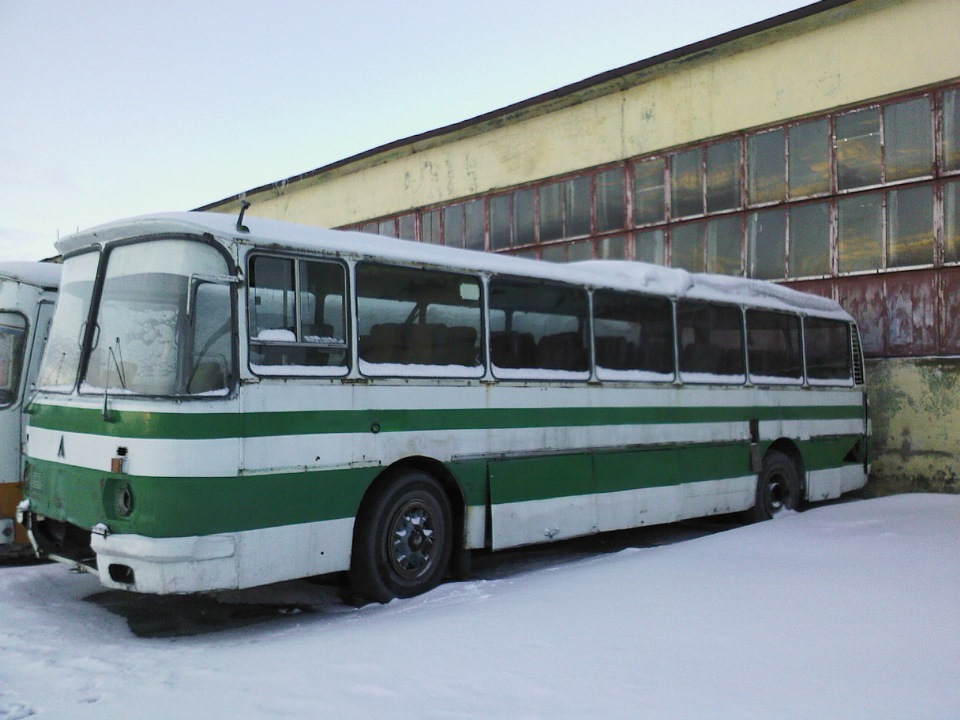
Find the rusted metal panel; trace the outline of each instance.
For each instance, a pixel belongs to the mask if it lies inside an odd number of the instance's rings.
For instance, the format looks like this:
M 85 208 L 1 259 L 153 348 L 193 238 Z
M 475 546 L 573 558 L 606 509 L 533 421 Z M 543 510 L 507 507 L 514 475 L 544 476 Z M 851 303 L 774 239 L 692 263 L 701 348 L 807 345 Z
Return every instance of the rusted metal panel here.
M 916 272 L 891 273 L 885 276 L 886 326 L 886 356 L 923 356 L 936 354 L 938 345 L 937 330 L 937 290 L 938 280 L 936 271 L 920 271 Z
M 857 321 L 860 329 L 863 352 L 868 357 L 885 357 L 886 345 L 886 307 L 884 279 L 881 275 L 868 275 L 843 278 L 837 280 L 838 301 Z
M 940 355 L 960 355 L 960 268 L 953 268 L 945 268 L 941 271 L 942 291 L 940 326 L 941 341 L 940 346 Z

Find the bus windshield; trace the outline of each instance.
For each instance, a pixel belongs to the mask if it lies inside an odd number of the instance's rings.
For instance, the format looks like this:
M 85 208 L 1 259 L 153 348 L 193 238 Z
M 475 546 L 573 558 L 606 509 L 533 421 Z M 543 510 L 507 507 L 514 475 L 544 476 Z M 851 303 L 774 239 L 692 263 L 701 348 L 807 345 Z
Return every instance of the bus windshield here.
M 226 260 L 214 247 L 186 240 L 156 240 L 117 247 L 108 256 L 101 295 L 96 313 L 93 343 L 80 391 L 84 393 L 103 392 L 159 396 L 202 395 L 223 395 L 228 393 L 233 376 L 231 299 Z
M 20 374 L 23 360 L 24 341 L 26 328 L 26 322 L 21 314 L 8 312 L 0 312 L 0 407 L 5 407 L 13 403 L 17 398 Z

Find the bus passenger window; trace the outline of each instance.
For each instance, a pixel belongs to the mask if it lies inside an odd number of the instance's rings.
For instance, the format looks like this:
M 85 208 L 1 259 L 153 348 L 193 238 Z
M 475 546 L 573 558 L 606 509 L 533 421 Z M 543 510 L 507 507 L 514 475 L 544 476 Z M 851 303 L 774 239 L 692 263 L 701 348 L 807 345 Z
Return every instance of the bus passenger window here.
M 467 275 L 416 268 L 383 266 L 370 263 L 359 263 L 357 267 L 357 295 L 360 369 L 364 374 L 379 376 L 482 377 L 483 373 L 481 342 L 481 289 L 479 279 Z
M 749 369 L 751 378 L 754 382 L 767 383 L 787 382 L 792 381 L 798 383 L 802 381 L 802 364 L 800 338 L 800 317 L 788 313 L 754 310 L 747 310 L 746 315 Z
M 598 378 L 602 380 L 670 381 L 674 378 L 672 307 L 669 299 L 608 291 L 595 291 L 593 297 L 595 356 Z
M 677 317 L 679 364 L 681 379 L 685 382 L 745 382 L 745 376 L 740 308 L 734 306 L 718 305 L 700 301 L 678 301 L 677 306 Z
M 495 375 L 500 378 L 539 377 L 549 379 L 576 379 L 585 380 L 589 378 L 589 357 L 587 345 L 588 300 L 584 289 L 532 280 L 495 278 L 490 281 L 491 358 Z
M 250 262 L 248 302 L 251 366 L 259 374 L 343 375 L 347 368 L 347 353 L 345 303 L 345 269 L 337 263 L 257 255 Z
M 812 317 L 806 317 L 804 321 L 804 342 L 808 380 L 813 383 L 828 384 L 832 381 L 846 383 L 852 381 L 851 366 L 850 326 L 845 322 Z

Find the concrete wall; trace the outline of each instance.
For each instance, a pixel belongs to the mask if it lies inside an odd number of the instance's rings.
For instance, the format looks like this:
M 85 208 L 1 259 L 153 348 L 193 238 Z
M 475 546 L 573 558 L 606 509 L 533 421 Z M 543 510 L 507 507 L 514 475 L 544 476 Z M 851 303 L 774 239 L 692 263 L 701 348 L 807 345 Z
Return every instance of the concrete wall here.
M 912 491 L 960 492 L 960 358 L 952 358 L 890 359 L 867 362 L 866 372 L 872 413 L 873 433 L 872 437 L 873 465 L 871 479 L 866 491 L 875 495 Z

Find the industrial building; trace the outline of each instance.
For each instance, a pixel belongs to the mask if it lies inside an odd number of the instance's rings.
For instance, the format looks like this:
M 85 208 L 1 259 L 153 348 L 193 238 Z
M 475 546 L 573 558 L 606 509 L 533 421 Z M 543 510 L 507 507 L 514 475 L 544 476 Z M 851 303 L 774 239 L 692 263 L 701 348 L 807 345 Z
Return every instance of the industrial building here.
M 960 3 L 955 0 L 825 0 L 786 14 L 611 71 L 466 121 L 400 140 L 303 174 L 246 191 L 199 209 L 235 213 L 243 199 L 252 204 L 246 215 L 377 233 L 420 241 L 564 262 L 592 258 L 624 259 L 772 280 L 838 300 L 860 323 L 872 408 L 874 493 L 917 489 L 960 491 L 960 43 Z

